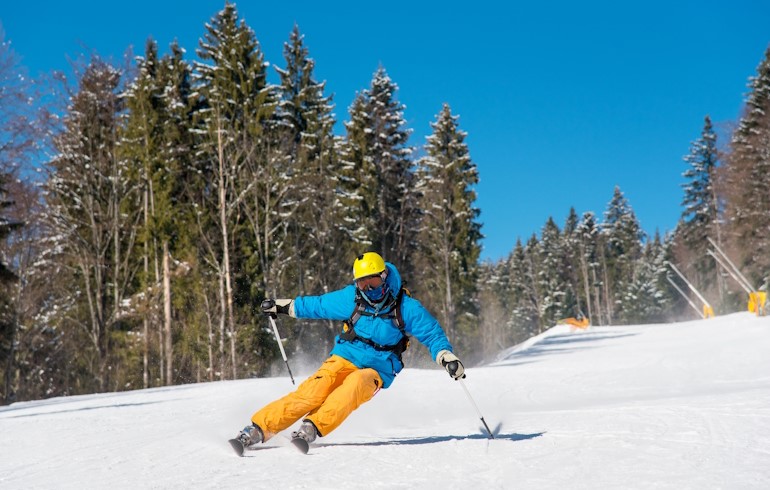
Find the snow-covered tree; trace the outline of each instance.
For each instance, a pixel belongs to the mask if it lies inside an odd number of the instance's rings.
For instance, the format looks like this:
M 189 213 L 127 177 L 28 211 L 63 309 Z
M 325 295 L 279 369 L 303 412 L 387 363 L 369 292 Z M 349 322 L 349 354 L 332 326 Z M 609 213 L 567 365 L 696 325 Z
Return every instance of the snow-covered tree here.
M 64 275 L 51 282 L 51 287 L 58 287 L 62 302 L 57 314 L 72 335 L 85 331 L 91 347 L 77 361 L 87 363 L 86 369 L 93 374 L 98 389 L 104 390 L 111 385 L 111 356 L 116 346 L 120 317 L 120 306 L 136 276 L 128 257 L 135 243 L 136 224 L 132 215 L 124 213 L 134 196 L 126 170 L 116 157 L 119 117 L 123 109 L 120 99 L 122 71 L 95 56 L 81 75 L 77 92 L 71 99 L 64 121 L 64 131 L 53 140 L 56 153 L 48 164 L 51 174 L 46 185 L 48 212 L 45 218 L 52 233 L 49 255 L 55 255 Z
M 564 268 L 565 261 L 563 243 L 561 232 L 552 217 L 549 217 L 542 230 L 536 253 L 538 257 L 539 270 L 535 280 L 541 296 L 539 312 L 543 327 L 549 328 L 557 323 L 560 319 L 573 314 L 565 302 L 569 286 Z
M 350 235 L 355 239 L 363 233 L 367 238 L 361 244 L 360 251 L 367 247 L 377 250 L 388 260 L 395 263 L 408 273 L 415 244 L 415 230 L 417 226 L 417 197 L 414 192 L 415 186 L 414 163 L 410 158 L 414 148 L 407 146 L 410 131 L 403 117 L 404 106 L 394 97 L 398 88 L 381 66 L 374 74 L 370 87 L 357 96 L 350 108 L 350 121 L 346 123 L 347 136 L 343 153 L 345 204 L 351 209 L 348 215 Z
M 436 312 L 443 327 L 455 338 L 457 329 L 464 331 L 464 338 L 473 338 L 472 332 L 477 329 L 475 298 L 476 292 L 478 260 L 480 255 L 481 225 L 478 219 L 480 212 L 475 206 L 476 194 L 474 187 L 478 182 L 478 169 L 472 161 L 465 141 L 466 133 L 460 130 L 457 123 L 458 117 L 453 115 L 449 106 L 445 104 L 432 125 L 433 133 L 427 138 L 426 155 L 419 163 L 420 188 L 421 194 L 420 207 L 423 213 L 419 237 L 422 247 L 417 262 L 421 271 L 419 282 L 425 292 L 425 300 L 438 308 Z
M 292 190 L 288 200 L 299 202 L 292 238 L 296 264 L 300 263 L 295 285 L 287 284 L 292 290 L 297 286 L 299 293 L 328 291 L 338 286 L 340 277 L 336 279 L 328 274 L 344 265 L 344 279 L 348 278 L 349 256 L 342 257 L 339 244 L 343 237 L 335 224 L 339 217 L 335 204 L 339 172 L 336 153 L 336 142 L 333 132 L 334 121 L 332 98 L 324 95 L 325 83 L 316 81 L 313 74 L 315 63 L 310 56 L 299 29 L 295 24 L 288 43 L 284 44 L 285 69 L 275 67 L 280 76 L 278 117 L 289 135 L 284 141 L 288 144 L 287 152 L 291 157 L 295 171 L 291 174 Z
M 205 174 L 211 175 L 211 184 L 203 189 L 197 200 L 200 234 L 205 251 L 203 260 L 216 272 L 219 312 L 219 336 L 229 340 L 229 370 L 234 378 L 238 376 L 238 359 L 236 346 L 241 322 L 236 317 L 236 286 L 242 282 L 246 288 L 237 295 L 249 298 L 253 287 L 275 290 L 266 283 L 280 274 L 280 262 L 275 255 L 283 249 L 277 242 L 285 229 L 285 221 L 280 218 L 278 204 L 285 193 L 286 158 L 280 155 L 279 146 L 270 139 L 270 120 L 275 109 L 273 89 L 267 84 L 264 56 L 253 32 L 239 16 L 234 5 L 229 3 L 207 25 L 197 53 L 202 62 L 195 64 L 195 86 L 201 99 L 201 108 L 197 111 L 200 152 L 206 166 Z M 244 331 L 246 342 L 256 337 Z M 248 304 L 243 308 L 250 312 L 254 305 Z M 225 361 L 220 347 L 221 364 Z
M 605 276 L 604 281 L 607 289 L 608 309 L 609 322 L 627 306 L 623 302 L 622 292 L 628 288 L 634 277 L 636 261 L 640 258 L 642 250 L 642 240 L 643 234 L 638 221 L 628 201 L 619 188 L 616 186 L 611 200 L 604 215 L 604 220 L 601 225 L 601 231 L 604 241 L 604 255 L 606 262 Z
M 538 334 L 542 331 L 540 319 L 540 296 L 536 284 L 536 280 L 534 276 L 535 270 L 531 255 L 535 253 L 537 246 L 537 238 L 533 235 L 525 248 L 518 239 L 515 246 L 508 260 L 509 266 L 510 300 L 510 316 L 508 324 L 516 342 L 520 342 L 531 336 Z
M 562 275 L 566 283 L 563 313 L 565 317 L 570 316 L 585 315 L 584 309 L 587 299 L 580 293 L 583 291 L 580 278 L 580 251 L 577 230 L 579 219 L 573 206 L 571 207 L 562 232 Z
M 701 137 L 691 145 L 690 153 L 683 159 L 689 165 L 683 176 L 687 181 L 684 185 L 683 209 L 680 223 L 677 228 L 678 240 L 685 249 L 688 258 L 686 270 L 692 269 L 691 278 L 699 289 L 705 290 L 715 285 L 719 275 L 714 259 L 706 254 L 710 246 L 707 238 L 714 240 L 722 249 L 721 218 L 721 207 L 716 188 L 716 173 L 719 162 L 717 146 L 717 137 L 708 115 L 705 120 Z
M 623 306 L 620 311 L 618 321 L 628 324 L 661 322 L 665 320 L 671 300 L 666 281 L 666 249 L 657 232 L 654 238 L 645 245 L 641 258 L 636 262 L 634 277 L 620 293 L 620 302 Z
M 757 68 L 757 75 L 751 78 L 743 116 L 732 138 L 730 154 L 726 161 L 725 212 L 728 222 L 730 249 L 733 254 L 740 257 L 738 265 L 745 271 L 756 284 L 770 282 L 770 47 Z
M 19 169 L 19 163 L 24 160 L 33 148 L 33 140 L 34 134 L 32 130 L 31 115 L 28 106 L 29 88 L 25 78 L 25 71 L 19 64 L 15 53 L 10 46 L 10 42 L 5 40 L 4 33 L 0 25 L 0 244 L 9 235 L 12 230 L 20 225 L 7 217 L 3 211 L 12 205 L 12 201 L 8 198 L 6 185 Z M 2 252 L 4 248 L 0 247 L 0 288 L 3 283 L 16 279 L 9 269 Z
M 602 293 L 603 288 L 602 279 L 601 258 L 604 245 L 600 242 L 601 238 L 600 230 L 593 212 L 585 212 L 577 226 L 575 232 L 579 252 L 578 265 L 580 271 L 581 283 L 586 300 L 587 312 L 589 318 L 593 324 L 603 325 Z
M 1 245 L 12 232 L 22 226 L 22 223 L 11 219 L 4 211 L 8 208 L 15 204 L 7 198 L 6 184 L 10 176 L 9 172 L 4 174 L 0 168 L 0 243 Z M 9 267 L 8 260 L 4 253 L 4 247 L 0 246 L 0 287 L 6 286 L 16 280 L 16 276 Z
M 188 332 L 173 328 L 172 305 L 176 302 L 183 306 L 186 297 L 200 295 L 198 288 L 176 284 L 181 272 L 188 273 L 196 253 L 189 249 L 198 240 L 190 233 L 195 230 L 192 197 L 201 186 L 194 164 L 194 149 L 191 122 L 191 103 L 190 66 L 183 60 L 183 50 L 175 43 L 171 45 L 170 53 L 159 59 L 157 45 L 151 38 L 147 43 L 144 57 L 138 60 L 137 75 L 123 95 L 128 112 L 119 147 L 119 154 L 138 190 L 134 206 L 141 219 L 134 257 L 140 270 L 137 291 L 126 305 L 126 315 L 141 317 L 143 349 L 143 386 L 149 386 L 151 367 L 161 384 L 171 384 L 179 370 L 175 368 L 174 339 L 183 340 Z M 158 351 L 151 356 L 158 361 L 158 369 L 149 365 L 150 349 L 156 336 Z M 171 291 L 176 289 L 182 296 L 177 299 Z
M 12 384 L 14 365 L 13 360 L 15 353 L 16 333 L 18 329 L 15 312 L 16 306 L 12 300 L 14 296 L 12 287 L 17 278 L 7 264 L 8 260 L 5 251 L 5 242 L 8 236 L 16 229 L 20 228 L 22 223 L 11 220 L 4 211 L 14 203 L 6 198 L 7 193 L 5 187 L 8 175 L 0 172 L 0 359 L 6 360 L 0 366 L 0 373 L 3 373 L 3 386 L 1 402 L 13 402 L 13 391 Z
M 334 122 L 332 98 L 324 95 L 325 83 L 316 81 L 314 77 L 315 62 L 311 57 L 297 25 L 284 45 L 285 68 L 276 68 L 282 82 L 278 87 L 279 101 L 277 115 L 285 135 L 282 139 L 286 154 L 291 158 L 293 171 L 288 177 L 291 188 L 285 200 L 294 210 L 288 229 L 287 243 L 293 251 L 287 279 L 280 287 L 287 295 L 314 294 L 334 290 L 349 279 L 350 260 L 353 254 L 345 245 L 346 237 L 340 226 L 343 214 L 342 207 L 338 205 L 339 166 L 336 149 L 337 141 L 333 133 Z M 297 322 L 295 334 L 297 350 L 327 352 L 339 326 L 331 322 L 323 322 L 328 328 L 324 329 L 307 322 Z

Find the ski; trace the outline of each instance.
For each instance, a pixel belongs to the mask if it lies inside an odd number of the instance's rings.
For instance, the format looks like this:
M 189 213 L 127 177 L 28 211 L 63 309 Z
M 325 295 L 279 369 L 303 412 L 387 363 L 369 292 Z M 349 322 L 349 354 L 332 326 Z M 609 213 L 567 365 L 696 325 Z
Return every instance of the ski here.
M 240 440 L 236 439 L 230 439 L 228 441 L 233 449 L 239 457 L 243 457 L 244 449 L 244 447 Z
M 237 439 L 229 439 L 228 442 L 235 452 L 239 457 L 243 457 L 245 451 L 250 450 L 254 450 L 258 448 L 254 447 L 244 447 L 241 441 Z M 296 449 L 304 454 L 307 454 L 309 450 L 309 445 L 304 439 L 300 438 L 295 438 L 291 440 L 292 444 Z
M 308 442 L 303 439 L 299 437 L 296 437 L 291 440 L 292 445 L 298 450 L 304 454 L 307 454 L 309 450 L 309 446 Z

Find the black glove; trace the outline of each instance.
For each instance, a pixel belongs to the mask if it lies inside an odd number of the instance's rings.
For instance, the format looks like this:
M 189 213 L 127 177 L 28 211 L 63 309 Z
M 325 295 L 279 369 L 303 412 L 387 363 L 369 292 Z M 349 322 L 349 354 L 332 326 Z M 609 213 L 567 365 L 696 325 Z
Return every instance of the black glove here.
M 439 365 L 445 368 L 451 377 L 456 380 L 463 378 L 465 378 L 464 367 L 460 360 L 451 352 L 447 350 L 443 350 L 438 353 L 436 360 Z
M 293 317 L 293 299 L 271 299 L 269 298 L 264 300 L 261 304 L 262 312 L 276 319 L 277 314 L 285 314 Z

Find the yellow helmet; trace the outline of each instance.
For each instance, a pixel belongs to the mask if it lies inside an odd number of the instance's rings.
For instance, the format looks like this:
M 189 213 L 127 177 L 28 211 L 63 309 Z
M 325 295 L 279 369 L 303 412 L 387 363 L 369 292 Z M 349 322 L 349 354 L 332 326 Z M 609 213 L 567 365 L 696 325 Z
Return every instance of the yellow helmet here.
M 358 256 L 354 262 L 353 267 L 354 280 L 364 277 L 378 274 L 386 270 L 385 260 L 378 254 L 374 252 L 367 252 Z

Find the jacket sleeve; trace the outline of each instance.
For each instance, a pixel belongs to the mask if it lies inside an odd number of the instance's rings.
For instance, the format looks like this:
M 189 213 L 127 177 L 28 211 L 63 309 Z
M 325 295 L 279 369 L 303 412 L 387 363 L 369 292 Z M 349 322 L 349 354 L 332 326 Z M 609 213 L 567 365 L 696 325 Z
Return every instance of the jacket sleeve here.
M 344 288 L 318 296 L 301 296 L 294 299 L 294 312 L 297 318 L 314 319 L 343 320 L 347 320 L 351 315 L 355 307 L 355 286 L 349 285 Z
M 413 336 L 429 349 L 432 358 L 435 362 L 438 353 L 442 350 L 447 350 L 452 351 L 452 346 L 439 323 L 418 300 L 410 297 L 404 297 L 402 305 L 402 314 L 404 321 L 406 332 Z

